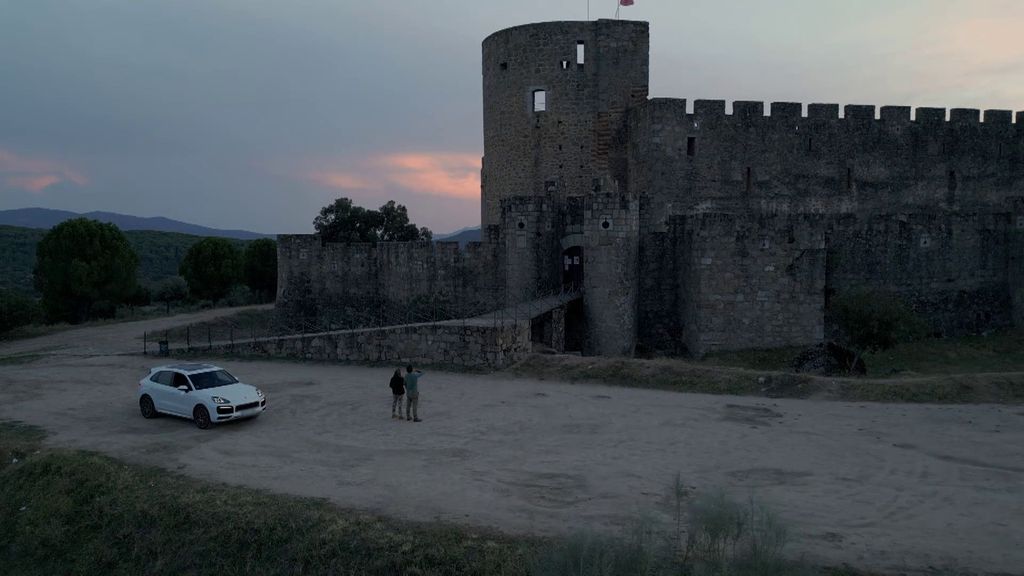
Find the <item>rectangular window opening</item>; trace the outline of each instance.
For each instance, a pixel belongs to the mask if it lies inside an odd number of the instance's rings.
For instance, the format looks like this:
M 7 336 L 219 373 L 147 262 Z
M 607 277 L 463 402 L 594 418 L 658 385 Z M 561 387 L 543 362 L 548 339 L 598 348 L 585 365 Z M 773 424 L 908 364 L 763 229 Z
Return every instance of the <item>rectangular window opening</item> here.
M 508 63 L 506 62 L 501 62 L 500 65 L 500 69 L 504 71 L 508 69 Z
M 807 140 L 807 151 L 809 152 L 813 152 L 813 139 L 809 137 Z
M 533 112 L 542 112 L 546 111 L 547 106 L 546 97 L 546 90 L 533 90 Z
M 745 180 L 746 192 L 752 192 L 752 170 L 750 167 L 746 167 Z
M 846 176 L 846 190 L 851 192 L 853 181 L 852 168 L 848 168 Z
M 578 41 L 576 49 L 576 62 L 578 66 L 583 66 L 585 62 L 585 45 L 584 41 Z
M 687 142 L 687 156 L 691 157 L 695 157 L 696 147 L 696 137 L 688 137 Z

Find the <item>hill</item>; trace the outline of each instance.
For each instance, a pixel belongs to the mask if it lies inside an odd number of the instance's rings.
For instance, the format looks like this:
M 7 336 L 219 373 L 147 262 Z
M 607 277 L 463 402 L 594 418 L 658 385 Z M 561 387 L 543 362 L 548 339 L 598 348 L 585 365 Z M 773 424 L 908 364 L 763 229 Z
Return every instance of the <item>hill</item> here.
M 461 246 L 465 246 L 468 242 L 479 241 L 481 240 L 481 229 L 478 227 L 474 228 L 466 228 L 450 234 L 435 236 L 434 241 L 454 242 L 458 242 Z
M 117 225 L 122 231 L 140 230 L 149 231 L 170 232 L 205 237 L 209 236 L 248 240 L 273 236 L 242 230 L 228 230 L 211 228 L 161 217 L 141 217 L 109 212 L 95 211 L 82 214 L 68 211 L 39 208 L 27 208 L 0 211 L 0 225 L 42 229 L 48 229 L 66 220 L 78 217 L 84 217 Z
M 170 232 L 126 230 L 124 234 L 139 258 L 138 279 L 143 285 L 152 284 L 168 277 L 177 275 L 179 266 L 189 248 L 204 237 Z M 0 287 L 27 293 L 34 293 L 33 277 L 37 245 L 47 230 L 0 225 Z M 233 240 L 239 248 L 244 248 L 247 242 L 242 240 Z

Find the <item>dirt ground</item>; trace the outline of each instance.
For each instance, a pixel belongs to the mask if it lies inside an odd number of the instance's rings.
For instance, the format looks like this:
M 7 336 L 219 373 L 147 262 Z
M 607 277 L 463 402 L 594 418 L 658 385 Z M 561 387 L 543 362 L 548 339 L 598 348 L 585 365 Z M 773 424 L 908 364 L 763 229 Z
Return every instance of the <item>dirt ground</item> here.
M 268 411 L 258 419 L 200 431 L 187 421 L 169 418 L 146 421 L 139 414 L 135 396 L 138 379 L 160 360 L 137 355 L 137 334 L 184 321 L 203 321 L 224 312 L 210 311 L 185 317 L 89 328 L 0 345 L 0 419 L 18 419 L 48 429 L 54 445 L 97 450 L 126 460 L 160 466 L 192 476 L 299 495 L 323 497 L 343 506 L 416 520 L 442 520 L 526 533 L 557 534 L 586 529 L 617 530 L 642 517 L 666 518 L 668 489 L 677 473 L 698 492 L 724 488 L 737 498 L 755 497 L 773 506 L 792 525 L 792 551 L 812 561 L 893 571 L 950 565 L 982 572 L 1020 573 L 1024 558 L 1024 407 L 1009 405 L 934 406 L 710 396 L 520 379 L 499 375 L 427 373 L 421 381 L 421 424 L 390 420 L 389 369 L 285 362 L 219 361 L 244 381 L 260 386 L 269 395 Z

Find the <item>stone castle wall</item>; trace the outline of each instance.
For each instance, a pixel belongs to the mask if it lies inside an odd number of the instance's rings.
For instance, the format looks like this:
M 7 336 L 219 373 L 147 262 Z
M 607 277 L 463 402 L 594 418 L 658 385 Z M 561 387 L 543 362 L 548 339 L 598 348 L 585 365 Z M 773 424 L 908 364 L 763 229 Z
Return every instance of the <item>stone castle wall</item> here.
M 651 225 L 662 226 L 669 215 L 696 212 L 747 211 L 769 213 L 889 213 L 918 210 L 979 211 L 1006 212 L 1008 198 L 1024 195 L 1024 113 L 1018 113 L 1016 124 L 1011 111 L 997 110 L 979 110 L 953 109 L 947 122 L 945 109 L 917 108 L 914 121 L 909 107 L 881 107 L 879 120 L 874 106 L 845 106 L 845 117 L 839 118 L 839 105 L 811 104 L 805 117 L 800 103 L 772 103 L 768 117 L 762 102 L 733 102 L 733 114 L 726 114 L 724 101 L 696 100 L 692 114 L 686 112 L 686 99 L 653 99 L 630 112 L 630 189 L 648 196 Z
M 496 274 L 501 256 L 496 243 L 471 243 L 462 251 L 455 242 L 363 243 L 322 243 L 316 235 L 280 235 L 278 239 L 278 283 L 277 306 L 279 319 L 285 324 L 315 326 L 323 328 L 346 328 L 400 324 L 477 315 L 494 309 L 504 296 L 503 279 Z

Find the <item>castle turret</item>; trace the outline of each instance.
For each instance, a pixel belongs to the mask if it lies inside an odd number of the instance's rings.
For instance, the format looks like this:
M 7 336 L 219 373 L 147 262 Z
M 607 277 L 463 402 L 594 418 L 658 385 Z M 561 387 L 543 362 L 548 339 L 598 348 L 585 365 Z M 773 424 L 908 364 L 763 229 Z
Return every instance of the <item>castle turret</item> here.
M 482 174 L 482 226 L 501 224 L 501 199 L 517 196 L 548 195 L 556 206 L 562 206 L 566 197 L 583 195 L 611 181 L 626 187 L 627 169 L 625 109 L 647 99 L 649 68 L 649 30 L 646 22 L 599 20 L 595 22 L 554 22 L 519 26 L 494 33 L 483 42 L 484 155 Z

